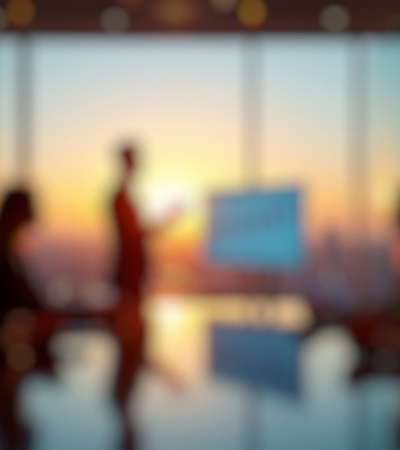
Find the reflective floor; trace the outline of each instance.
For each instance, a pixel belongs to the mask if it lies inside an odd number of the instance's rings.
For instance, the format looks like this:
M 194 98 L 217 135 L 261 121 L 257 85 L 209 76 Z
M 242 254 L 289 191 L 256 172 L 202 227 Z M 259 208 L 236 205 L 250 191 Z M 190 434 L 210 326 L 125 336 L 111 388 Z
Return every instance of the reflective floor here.
M 131 399 L 132 412 L 131 417 L 140 434 L 140 450 L 170 450 L 177 449 L 200 450 L 292 450 L 392 450 L 396 449 L 396 423 L 400 417 L 400 381 L 393 378 L 369 378 L 355 385 L 348 380 L 356 355 L 356 349 L 349 335 L 339 328 L 326 328 L 309 337 L 302 346 L 299 373 L 301 390 L 298 398 L 267 389 L 256 389 L 212 374 L 210 362 L 211 348 L 210 325 L 215 319 L 216 304 L 220 321 L 224 312 L 231 312 L 230 300 L 210 299 L 206 300 L 170 299 L 166 302 L 154 303 L 148 314 L 153 327 L 148 351 L 181 382 L 176 384 L 157 372 L 146 369 L 142 373 L 135 393 Z M 56 380 L 33 374 L 25 380 L 20 399 L 25 419 L 32 425 L 34 433 L 33 448 L 39 450 L 116 450 L 121 427 L 117 410 L 108 399 L 117 357 L 113 340 L 107 332 L 87 330 L 61 333 L 53 343 L 54 351 L 63 354 L 57 369 L 58 376 Z

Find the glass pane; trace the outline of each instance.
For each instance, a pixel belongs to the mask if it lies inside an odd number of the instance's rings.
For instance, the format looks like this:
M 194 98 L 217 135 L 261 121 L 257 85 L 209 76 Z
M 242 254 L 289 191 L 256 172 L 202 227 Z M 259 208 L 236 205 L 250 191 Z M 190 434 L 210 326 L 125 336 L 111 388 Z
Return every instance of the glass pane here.
M 15 104 L 16 86 L 15 82 L 16 56 L 16 44 L 15 39 L 3 36 L 0 40 L 0 162 L 0 188 L 2 189 L 13 183 L 16 175 L 16 166 L 14 157 L 15 143 L 14 135 L 15 133 Z

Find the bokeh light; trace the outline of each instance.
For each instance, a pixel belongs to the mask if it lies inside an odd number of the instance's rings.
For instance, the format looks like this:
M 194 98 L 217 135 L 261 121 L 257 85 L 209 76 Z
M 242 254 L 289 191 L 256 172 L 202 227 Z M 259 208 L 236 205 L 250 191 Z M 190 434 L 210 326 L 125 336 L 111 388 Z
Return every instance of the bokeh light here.
M 306 299 L 303 299 L 297 296 L 282 296 L 277 303 L 278 307 L 276 320 L 278 328 L 284 330 L 291 332 L 302 332 L 309 329 L 313 325 L 314 317 L 311 308 Z
M 342 32 L 348 29 L 350 25 L 351 21 L 351 15 L 349 10 L 345 7 L 341 5 L 330 5 L 323 9 L 320 16 L 319 20 L 321 28 L 327 31 L 332 32 Z
M 75 292 L 75 288 L 74 281 L 70 277 L 66 276 L 57 277 L 48 284 L 46 292 L 47 301 L 49 302 L 52 307 L 58 308 L 62 308 L 67 306 L 73 300 Z
M 237 13 L 239 21 L 244 25 L 250 28 L 256 28 L 262 26 L 266 20 L 268 13 L 268 9 L 265 3 L 261 0 L 245 0 L 239 5 Z
M 34 19 L 36 15 L 36 8 L 32 1 L 28 0 L 11 0 L 7 7 L 7 11 L 8 17 L 11 23 L 17 26 L 26 26 L 30 24 Z
M 216 11 L 220 13 L 227 14 L 234 12 L 238 5 L 239 1 L 240 0 L 211 0 L 211 3 L 213 7 Z
M 392 32 L 400 31 L 400 13 L 396 14 L 395 14 L 389 17 L 386 22 L 386 29 L 389 31 L 394 31 Z
M 194 3 L 188 0 L 165 0 L 160 6 L 158 12 L 159 19 L 166 24 L 172 26 L 182 26 L 190 24 L 195 18 L 196 12 L 195 8 Z
M 7 365 L 12 369 L 18 372 L 25 371 L 31 369 L 34 365 L 36 361 L 36 355 L 34 350 L 32 346 L 25 344 L 20 344 L 12 346 L 8 351 L 6 355 Z
M 0 7 L 0 31 L 1 31 L 6 29 L 8 25 L 8 18 L 6 13 L 4 9 Z
M 128 13 L 122 8 L 118 7 L 110 7 L 105 9 L 102 14 L 100 20 L 101 27 L 108 32 L 121 32 L 125 31 L 129 28 L 130 24 L 130 17 Z
M 119 294 L 115 286 L 111 284 L 101 280 L 96 280 L 82 286 L 79 291 L 79 299 L 84 306 L 89 309 L 100 310 L 110 309 L 116 305 L 119 299 Z

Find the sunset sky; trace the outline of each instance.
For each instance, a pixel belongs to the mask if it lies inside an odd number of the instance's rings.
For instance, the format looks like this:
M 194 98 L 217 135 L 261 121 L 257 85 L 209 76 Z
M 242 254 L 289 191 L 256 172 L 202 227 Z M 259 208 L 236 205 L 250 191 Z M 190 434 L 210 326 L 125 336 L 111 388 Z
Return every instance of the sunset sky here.
M 214 191 L 243 188 L 246 176 L 242 162 L 245 158 L 242 136 L 242 68 L 244 44 L 241 36 L 227 37 L 147 37 L 117 38 L 95 37 L 42 37 L 34 39 L 34 137 L 31 176 L 39 193 L 42 219 L 49 229 L 100 234 L 105 231 L 107 209 L 116 173 L 113 151 L 119 143 L 131 140 L 140 145 L 142 172 L 138 185 L 144 215 L 154 222 L 174 203 L 182 204 L 186 212 L 182 227 L 187 230 L 203 229 L 208 198 Z M 263 152 L 260 158 L 261 186 L 299 186 L 304 193 L 306 222 L 309 232 L 335 227 L 346 228 L 350 222 L 348 163 L 349 149 L 347 132 L 349 37 L 276 36 L 264 39 L 259 58 L 263 65 L 263 88 L 260 97 L 263 113 Z M 400 85 L 400 66 L 399 39 L 367 37 L 369 50 L 370 156 L 372 223 L 375 231 L 385 232 L 387 226 L 394 184 L 398 179 L 400 133 L 398 128 Z M 1 71 L 0 75 L 1 155 L 1 186 L 11 179 L 15 165 L 13 158 L 15 80 L 14 63 L 16 44 L 11 38 L 0 39 Z

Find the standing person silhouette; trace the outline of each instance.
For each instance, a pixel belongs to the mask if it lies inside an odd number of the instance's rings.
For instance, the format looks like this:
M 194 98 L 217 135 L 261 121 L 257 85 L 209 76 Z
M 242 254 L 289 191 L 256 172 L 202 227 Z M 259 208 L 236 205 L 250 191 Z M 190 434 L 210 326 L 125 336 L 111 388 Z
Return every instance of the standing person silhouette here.
M 144 361 L 145 326 L 141 310 L 143 299 L 143 286 L 147 269 L 145 250 L 145 232 L 140 223 L 136 207 L 129 197 L 128 190 L 137 170 L 137 151 L 131 147 L 124 147 L 119 155 L 120 161 L 120 176 L 119 185 L 113 201 L 113 212 L 117 242 L 117 254 L 116 265 L 113 277 L 116 286 L 119 292 L 119 303 L 114 314 L 112 325 L 119 349 L 119 362 L 114 389 L 114 396 L 121 410 L 125 424 L 124 448 L 132 448 L 135 443 L 133 430 L 129 426 L 129 421 L 127 410 L 129 395 L 139 370 Z
M 137 170 L 137 153 L 133 148 L 127 147 L 122 150 L 120 155 L 121 161 L 121 171 L 120 184 L 113 203 L 115 221 L 116 225 L 118 242 L 118 254 L 117 265 L 115 275 L 115 283 L 124 295 L 129 295 L 134 302 L 139 306 L 141 298 L 143 283 L 146 271 L 146 266 L 144 246 L 144 231 L 139 222 L 138 214 L 135 206 L 129 197 L 128 190 L 129 186 L 133 180 Z
M 168 211 L 161 223 L 156 226 L 143 226 L 140 219 L 135 203 L 129 198 L 129 187 L 134 180 L 138 170 L 138 157 L 136 148 L 127 145 L 119 153 L 119 183 L 117 191 L 113 199 L 113 214 L 117 245 L 117 256 L 113 277 L 113 281 L 119 293 L 119 303 L 112 314 L 111 323 L 112 330 L 116 338 L 120 357 L 114 389 L 114 397 L 122 413 L 125 427 L 125 431 L 123 448 L 131 450 L 136 447 L 136 440 L 134 431 L 129 424 L 129 417 L 127 409 L 130 392 L 135 383 L 140 368 L 145 365 L 160 374 L 173 385 L 181 387 L 181 383 L 174 374 L 154 362 L 146 361 L 144 353 L 146 334 L 145 322 L 142 313 L 142 309 L 144 298 L 144 286 L 148 269 L 145 245 L 148 238 L 153 237 L 169 229 L 181 215 L 182 209 L 179 205 L 175 205 Z

